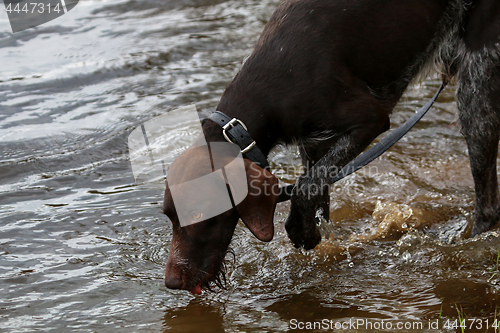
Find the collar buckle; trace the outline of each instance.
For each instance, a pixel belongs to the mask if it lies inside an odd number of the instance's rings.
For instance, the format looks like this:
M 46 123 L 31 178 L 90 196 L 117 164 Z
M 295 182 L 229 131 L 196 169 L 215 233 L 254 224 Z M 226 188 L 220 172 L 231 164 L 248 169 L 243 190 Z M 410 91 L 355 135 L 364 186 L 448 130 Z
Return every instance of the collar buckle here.
M 236 118 L 232 118 L 228 123 L 223 126 L 222 125 L 224 139 L 225 138 L 228 142 L 235 144 L 234 143 L 229 137 L 226 132 L 227 131 L 239 124 L 246 130 L 244 131 L 248 131 L 247 127 L 245 125 L 242 121 Z M 241 150 L 242 154 L 244 154 L 251 150 L 256 144 L 256 142 L 252 141 L 247 147 Z
M 255 140 L 251 137 L 245 124 L 240 120 L 236 118 L 231 118 L 219 111 L 216 111 L 210 115 L 209 119 L 213 121 L 222 127 L 222 132 L 224 139 L 231 143 L 238 145 L 244 157 L 250 160 L 266 170 L 270 170 L 269 164 L 266 157 L 258 147 Z

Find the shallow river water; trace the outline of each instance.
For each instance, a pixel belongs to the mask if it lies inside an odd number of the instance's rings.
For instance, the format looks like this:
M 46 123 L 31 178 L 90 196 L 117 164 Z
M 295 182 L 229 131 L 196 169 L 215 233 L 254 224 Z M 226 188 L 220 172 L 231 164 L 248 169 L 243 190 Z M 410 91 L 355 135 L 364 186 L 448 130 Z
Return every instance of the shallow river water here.
M 500 280 L 497 261 L 500 245 L 500 232 L 493 230 L 471 240 L 462 237 L 472 217 L 474 196 L 466 146 L 457 126 L 453 87 L 447 88 L 427 116 L 402 141 L 368 167 L 332 186 L 331 225 L 322 224 L 325 240 L 315 250 L 303 252 L 292 247 L 283 226 L 290 204 L 279 204 L 275 215 L 276 235 L 271 243 L 259 243 L 242 224 L 238 225 L 231 245 L 237 257 L 228 274 L 228 290 L 194 296 L 184 291 L 167 290 L 163 283 L 163 272 L 171 237 L 171 226 L 160 210 L 163 195 L 161 187 L 135 184 L 128 155 L 127 139 L 132 130 L 142 123 L 182 105 L 195 103 L 200 108 L 214 108 L 224 89 L 237 72 L 279 0 L 126 0 L 122 1 L 81 1 L 71 12 L 44 25 L 12 35 L 2 4 L 0 15 L 0 332 L 282 332 L 316 323 L 316 331 L 327 331 L 453 332 L 461 330 L 448 324 L 459 318 L 466 318 L 466 331 L 495 332 L 494 317 L 500 318 Z M 432 96 L 440 82 L 429 80 L 408 91 L 391 118 L 393 127 L 400 125 Z M 296 176 L 283 170 L 300 163 L 296 147 L 278 147 L 270 157 L 274 172 L 284 182 L 293 182 Z M 365 325 L 347 326 L 355 321 Z

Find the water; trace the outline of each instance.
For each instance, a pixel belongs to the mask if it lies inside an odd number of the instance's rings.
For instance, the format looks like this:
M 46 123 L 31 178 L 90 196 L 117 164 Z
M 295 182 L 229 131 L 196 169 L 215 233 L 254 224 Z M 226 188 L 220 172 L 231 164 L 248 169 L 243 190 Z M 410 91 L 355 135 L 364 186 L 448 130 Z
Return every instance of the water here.
M 461 236 L 472 218 L 474 194 L 465 143 L 457 127 L 453 88 L 445 90 L 433 109 L 399 144 L 366 168 L 332 187 L 331 224 L 321 226 L 326 239 L 316 250 L 305 252 L 292 248 L 283 226 L 290 204 L 279 204 L 275 218 L 276 234 L 272 243 L 259 243 L 242 224 L 237 227 L 232 246 L 236 254 L 235 266 L 229 270 L 229 291 L 192 296 L 188 292 L 167 290 L 163 285 L 163 270 L 171 237 L 171 225 L 161 213 L 162 188 L 135 184 L 128 156 L 127 137 L 140 124 L 179 106 L 194 103 L 200 108 L 214 108 L 227 83 L 236 74 L 278 1 L 168 0 L 98 2 L 82 1 L 70 13 L 39 27 L 12 35 L 6 13 L 0 8 L 0 331 L 8 332 L 161 332 L 278 332 L 290 330 L 294 319 L 303 322 L 327 319 L 336 322 L 360 320 L 425 323 L 424 328 L 405 331 L 456 331 L 442 327 L 446 320 L 465 316 L 491 325 L 500 299 L 499 276 L 494 273 L 500 242 L 500 233 L 494 230 L 469 241 Z M 428 80 L 410 91 L 397 107 L 392 118 L 393 127 L 401 124 L 434 93 L 440 83 Z M 295 148 L 278 147 L 270 158 L 276 175 L 284 182 L 293 182 L 295 176 L 283 170 L 300 162 Z M 441 330 L 426 327 L 441 316 Z

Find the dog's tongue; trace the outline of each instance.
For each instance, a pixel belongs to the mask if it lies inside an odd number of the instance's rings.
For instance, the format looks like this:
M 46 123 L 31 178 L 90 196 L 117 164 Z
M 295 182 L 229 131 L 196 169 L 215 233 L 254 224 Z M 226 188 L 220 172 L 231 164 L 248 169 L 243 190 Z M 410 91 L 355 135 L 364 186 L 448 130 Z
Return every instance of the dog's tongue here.
M 197 285 L 190 290 L 190 292 L 194 295 L 200 295 L 202 294 L 201 289 L 201 284 L 199 284 Z

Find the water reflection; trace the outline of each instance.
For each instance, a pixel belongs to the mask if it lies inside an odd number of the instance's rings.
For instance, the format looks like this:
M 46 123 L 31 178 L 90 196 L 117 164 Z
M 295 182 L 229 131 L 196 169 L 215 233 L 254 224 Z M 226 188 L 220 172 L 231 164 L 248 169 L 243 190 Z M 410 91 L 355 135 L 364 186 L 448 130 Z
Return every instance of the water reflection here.
M 179 106 L 195 103 L 199 109 L 214 108 L 227 84 L 238 70 L 279 0 L 133 1 L 81 1 L 73 11 L 48 24 L 12 35 L 5 14 L 0 20 L 0 181 L 0 327 L 7 332 L 46 331 L 97 332 L 178 331 L 240 332 L 287 331 L 291 320 L 366 318 L 404 320 L 438 319 L 442 307 L 442 316 L 457 318 L 457 304 L 469 318 L 493 318 L 499 301 L 500 277 L 494 274 L 500 243 L 499 228 L 471 240 L 462 237 L 471 219 L 475 200 L 466 147 L 457 125 L 453 86 L 444 91 L 435 106 L 405 139 L 372 164 L 373 172 L 360 172 L 332 186 L 331 224 L 321 226 L 330 237 L 318 249 L 306 253 L 294 249 L 283 228 L 290 204 L 279 204 L 275 218 L 276 232 L 273 242 L 259 243 L 243 225 L 238 225 L 232 245 L 236 255 L 235 267 L 228 272 L 229 290 L 194 298 L 188 293 L 167 290 L 163 285 L 163 270 L 171 239 L 171 226 L 161 213 L 162 191 L 160 187 L 134 183 L 126 142 L 132 129 Z M 440 83 L 428 80 L 405 96 L 392 115 L 392 127 L 399 126 L 432 96 Z M 295 147 L 278 147 L 269 158 L 275 174 L 284 182 L 293 183 L 296 176 L 288 171 L 300 161 Z
M 217 332 L 225 332 L 223 304 L 212 304 L 200 299 L 197 299 L 192 301 L 186 306 L 182 308 L 170 309 L 166 309 L 162 327 L 164 332 Z

